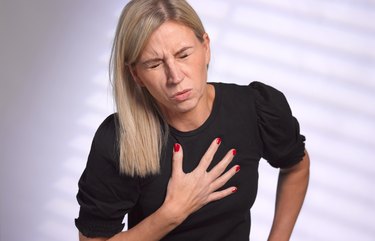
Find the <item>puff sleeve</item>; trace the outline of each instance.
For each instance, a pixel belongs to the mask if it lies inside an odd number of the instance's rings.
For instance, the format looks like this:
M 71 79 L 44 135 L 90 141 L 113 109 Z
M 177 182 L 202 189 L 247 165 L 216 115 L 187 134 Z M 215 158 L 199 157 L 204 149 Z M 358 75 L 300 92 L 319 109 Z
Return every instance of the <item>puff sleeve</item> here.
M 260 137 L 262 141 L 262 157 L 268 161 L 273 167 L 282 168 L 289 167 L 301 161 L 304 155 L 305 146 L 304 142 L 305 138 L 300 132 L 299 124 L 296 118 L 292 116 L 292 113 L 284 94 L 274 88 L 259 82 L 253 82 L 248 86 L 254 91 L 255 101 L 255 106 L 257 118 L 257 123 Z
M 110 237 L 121 231 L 125 225 L 122 222 L 125 215 L 136 204 L 139 194 L 139 189 L 138 180 L 135 178 L 119 174 L 117 149 L 116 145 L 115 116 L 111 115 L 101 124 L 96 133 L 93 140 L 86 167 L 78 183 L 79 188 L 77 196 L 77 200 L 80 206 L 79 217 L 75 220 L 75 224 L 81 233 L 87 237 Z

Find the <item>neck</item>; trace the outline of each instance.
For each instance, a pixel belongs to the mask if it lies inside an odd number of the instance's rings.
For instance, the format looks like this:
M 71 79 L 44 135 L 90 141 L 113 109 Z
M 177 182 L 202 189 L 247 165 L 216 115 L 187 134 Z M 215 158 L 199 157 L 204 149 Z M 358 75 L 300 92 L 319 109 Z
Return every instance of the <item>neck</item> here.
M 197 106 L 192 110 L 187 112 L 174 114 L 173 117 L 169 115 L 167 118 L 168 123 L 176 129 L 185 132 L 194 130 L 200 127 L 207 120 L 211 113 L 213 107 L 213 103 L 215 98 L 215 91 L 212 85 L 207 84 L 206 93 L 202 97 Z

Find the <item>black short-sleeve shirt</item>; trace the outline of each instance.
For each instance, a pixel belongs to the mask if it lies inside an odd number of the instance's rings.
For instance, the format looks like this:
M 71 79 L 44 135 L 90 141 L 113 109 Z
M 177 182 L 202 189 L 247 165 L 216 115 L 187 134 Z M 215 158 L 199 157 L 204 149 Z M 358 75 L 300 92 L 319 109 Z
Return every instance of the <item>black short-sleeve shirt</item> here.
M 211 114 L 204 124 L 195 130 L 187 132 L 182 132 L 171 127 L 167 143 L 163 149 L 161 160 L 161 170 L 160 174 L 143 178 L 127 176 L 119 173 L 115 114 L 110 115 L 99 127 L 94 138 L 86 167 L 79 181 L 79 190 L 77 197 L 80 207 L 79 217 L 75 221 L 77 227 L 86 237 L 110 237 L 121 231 L 124 226 L 122 222 L 125 214 L 128 214 L 128 228 L 132 227 L 157 210 L 163 203 L 171 171 L 172 152 L 174 143 L 180 143 L 184 151 L 183 168 L 185 172 L 190 172 L 195 168 L 212 141 L 218 137 L 222 137 L 222 142 L 209 168 L 217 164 L 231 148 L 237 149 L 237 154 L 227 169 L 235 165 L 240 165 L 241 169 L 223 188 L 234 186 L 238 187 L 238 191 L 233 195 L 206 205 L 196 212 L 192 214 L 180 225 L 161 240 L 176 241 L 190 240 L 219 241 L 248 241 L 251 223 L 250 210 L 256 198 L 258 179 L 258 166 L 260 158 L 266 159 L 273 167 L 282 168 L 289 167 L 299 162 L 304 154 L 304 136 L 300 134 L 299 125 L 294 117 L 284 96 L 280 91 L 259 82 L 253 82 L 248 86 L 240 86 L 235 84 L 211 83 L 215 88 L 215 98 Z

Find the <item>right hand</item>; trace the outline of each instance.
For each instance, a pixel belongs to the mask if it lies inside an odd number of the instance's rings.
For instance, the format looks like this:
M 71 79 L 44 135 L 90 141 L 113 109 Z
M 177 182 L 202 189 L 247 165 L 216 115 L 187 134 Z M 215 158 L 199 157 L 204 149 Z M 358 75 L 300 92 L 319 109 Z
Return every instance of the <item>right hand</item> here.
M 175 144 L 173 154 L 172 174 L 168 184 L 166 199 L 165 198 L 164 204 L 168 206 L 168 210 L 177 218 L 179 218 L 181 222 L 191 214 L 210 202 L 221 199 L 236 192 L 237 188 L 233 186 L 222 190 L 216 191 L 221 187 L 239 170 L 239 165 L 234 166 L 229 170 L 223 174 L 223 173 L 233 158 L 236 152 L 235 149 L 231 149 L 219 163 L 208 172 L 206 172 L 221 142 L 221 138 L 216 138 L 212 143 L 200 161 L 199 165 L 190 173 L 184 173 L 182 168 L 183 156 L 182 146 L 179 144 Z

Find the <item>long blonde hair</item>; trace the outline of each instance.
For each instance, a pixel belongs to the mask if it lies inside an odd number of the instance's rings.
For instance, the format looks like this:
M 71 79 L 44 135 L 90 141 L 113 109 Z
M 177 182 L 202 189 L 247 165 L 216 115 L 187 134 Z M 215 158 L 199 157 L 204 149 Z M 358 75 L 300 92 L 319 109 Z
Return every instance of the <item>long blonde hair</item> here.
M 132 0 L 127 4 L 123 10 L 119 20 L 113 45 L 110 63 L 110 76 L 113 84 L 114 96 L 117 112 L 117 121 L 120 172 L 127 175 L 143 177 L 152 174 L 157 174 L 160 170 L 160 160 L 162 147 L 166 143 L 168 135 L 168 125 L 161 114 L 155 101 L 147 89 L 138 85 L 133 79 L 130 69 L 138 60 L 150 36 L 160 25 L 169 20 L 177 21 L 191 28 L 194 32 L 197 38 L 202 42 L 205 31 L 200 19 L 192 7 L 185 0 Z

